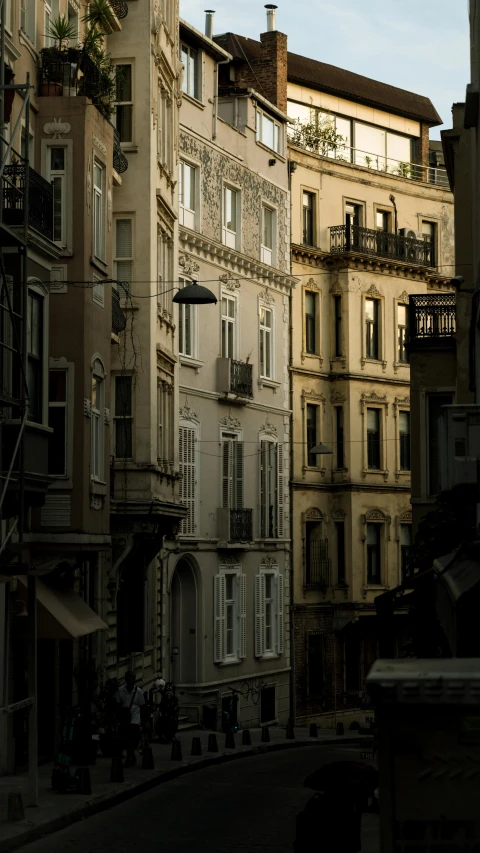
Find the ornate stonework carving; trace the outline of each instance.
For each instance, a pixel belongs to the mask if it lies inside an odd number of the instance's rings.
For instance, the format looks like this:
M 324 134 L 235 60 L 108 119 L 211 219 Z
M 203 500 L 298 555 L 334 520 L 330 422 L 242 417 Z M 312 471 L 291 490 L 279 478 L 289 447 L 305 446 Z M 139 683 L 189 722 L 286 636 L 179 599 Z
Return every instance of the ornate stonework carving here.
M 305 514 L 305 518 L 309 520 L 315 519 L 320 520 L 324 520 L 324 516 L 322 512 L 317 508 L 312 508 L 308 510 L 307 510 Z
M 363 393 L 360 398 L 365 401 L 372 402 L 386 402 L 387 398 L 386 394 L 384 395 L 380 395 L 373 391 L 374 392 L 368 393 Z
M 346 513 L 341 509 L 337 509 L 332 512 L 332 518 L 335 519 L 340 520 L 344 520 L 346 517 Z
M 260 564 L 261 567 L 273 568 L 278 566 L 278 564 L 277 560 L 267 555 L 267 556 L 262 557 Z
M 330 293 L 334 294 L 343 292 L 340 284 L 338 280 L 333 282 L 330 289 Z
M 409 304 L 409 294 L 405 291 L 403 291 L 398 298 L 398 302 L 403 303 Z
M 307 282 L 306 284 L 306 288 L 309 289 L 319 290 L 319 286 L 317 282 L 312 278 L 314 277 L 310 277 Z
M 412 521 L 412 512 L 409 510 L 407 510 L 400 514 L 400 522 L 403 523 L 411 523 Z
M 239 429 L 241 426 L 241 422 L 237 418 L 233 417 L 230 411 L 228 416 L 224 416 L 224 417 L 220 419 L 220 425 L 228 429 Z
M 260 428 L 260 432 L 272 436 L 277 437 L 277 429 L 274 424 L 270 423 L 269 418 L 267 413 L 266 421 Z
M 267 288 L 266 288 L 261 292 L 260 297 L 261 301 L 269 305 L 275 304 L 275 300 L 273 295 L 271 291 Z
M 224 286 L 228 290 L 232 292 L 236 290 L 240 289 L 240 281 L 231 276 L 227 272 L 219 276 L 219 280 Z
M 197 262 L 191 257 L 185 254 L 180 254 L 179 259 L 179 266 L 184 274 L 190 276 L 199 271 L 200 268 Z
M 336 403 L 340 403 L 345 402 L 346 398 L 345 395 L 338 391 L 331 393 L 331 403 L 335 404 Z
M 403 398 L 395 397 L 395 404 L 400 405 L 410 405 L 410 398 L 411 397 L 407 396 Z
M 368 295 L 376 297 L 380 297 L 381 295 L 377 288 L 373 283 L 366 292 Z
M 226 566 L 230 568 L 239 568 L 241 564 L 237 558 L 233 556 L 228 555 L 221 559 L 220 564 L 222 566 Z
M 190 408 L 187 397 L 185 397 L 185 401 L 184 406 L 179 409 L 179 415 L 181 420 L 196 420 L 197 417 L 195 412 Z
M 71 125 L 67 122 L 64 122 L 61 117 L 60 119 L 53 118 L 52 122 L 47 122 L 43 127 L 44 132 L 47 134 L 52 134 L 54 139 L 59 139 L 63 135 L 65 135 L 69 133 L 71 129 Z
M 92 138 L 94 146 L 98 148 L 99 151 L 106 156 L 107 154 L 107 148 L 105 144 L 94 134 L 92 134 Z

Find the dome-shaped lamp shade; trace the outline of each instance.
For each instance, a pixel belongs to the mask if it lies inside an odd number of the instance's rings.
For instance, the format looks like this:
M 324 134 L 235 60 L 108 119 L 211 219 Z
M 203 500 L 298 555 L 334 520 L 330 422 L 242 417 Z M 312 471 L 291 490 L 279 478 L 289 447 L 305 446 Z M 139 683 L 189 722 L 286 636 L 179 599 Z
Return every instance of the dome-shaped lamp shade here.
M 194 305 L 215 304 L 217 303 L 217 299 L 213 292 L 205 287 L 194 282 L 194 283 L 185 286 L 178 291 L 173 298 L 173 302 L 180 304 Z
M 321 455 L 332 454 L 333 451 L 327 446 L 321 443 L 314 446 L 314 447 L 309 450 L 309 454 Z

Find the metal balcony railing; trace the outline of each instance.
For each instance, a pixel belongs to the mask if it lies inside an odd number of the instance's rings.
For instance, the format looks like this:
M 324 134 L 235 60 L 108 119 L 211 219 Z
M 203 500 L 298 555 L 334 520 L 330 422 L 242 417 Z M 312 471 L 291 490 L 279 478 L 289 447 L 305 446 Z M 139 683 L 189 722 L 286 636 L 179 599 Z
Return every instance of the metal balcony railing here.
M 253 538 L 253 513 L 252 509 L 230 509 L 230 542 L 251 542 Z
M 114 132 L 113 143 L 113 166 L 117 173 L 121 174 L 128 169 L 128 161 L 125 155 L 122 150 L 120 140 L 120 136 L 116 128 L 113 128 Z
M 230 392 L 245 397 L 253 397 L 252 365 L 250 363 L 231 360 L 230 371 Z
M 454 292 L 446 294 L 421 294 L 409 296 L 409 342 L 410 346 L 416 342 L 429 340 L 433 342 L 444 341 L 447 345 L 456 335 L 456 300 Z
M 124 18 L 128 15 L 128 6 L 125 0 L 110 0 L 110 4 L 115 12 L 116 17 L 120 20 Z
M 112 287 L 112 331 L 114 334 L 118 334 L 124 330 L 126 326 L 126 318 L 120 306 L 120 296 L 117 290 Z
M 50 240 L 53 239 L 53 186 L 34 170 L 23 163 L 5 165 L 2 180 L 2 219 L 5 224 L 11 226 L 23 226 L 25 222 L 25 192 L 27 168 L 28 168 L 28 226 L 34 229 Z
M 374 229 L 368 229 L 361 226 L 344 224 L 330 227 L 330 251 L 337 254 L 351 252 L 402 261 L 428 267 L 433 266 L 433 255 L 431 238 L 426 235 L 423 239 L 416 239 Z
M 324 589 L 332 585 L 332 580 L 331 558 L 328 557 L 328 539 L 311 539 L 308 546 L 307 556 L 305 568 L 305 587 L 312 589 Z
M 106 72 L 83 50 L 76 48 L 68 48 L 62 51 L 55 47 L 51 47 L 41 50 L 41 65 L 39 69 L 39 94 L 50 96 L 85 96 L 91 99 L 93 103 L 102 115 L 108 120 L 110 115 L 114 88 L 114 81 L 112 75 Z

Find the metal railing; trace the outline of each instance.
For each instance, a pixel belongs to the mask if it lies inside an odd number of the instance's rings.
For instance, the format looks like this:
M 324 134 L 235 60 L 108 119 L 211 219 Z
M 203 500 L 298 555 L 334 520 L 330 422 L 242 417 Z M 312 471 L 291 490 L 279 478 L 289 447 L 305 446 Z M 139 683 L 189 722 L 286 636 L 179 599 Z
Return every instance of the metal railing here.
M 53 239 L 53 186 L 33 169 L 21 163 L 5 165 L 2 180 L 2 221 L 8 226 L 23 226 L 25 217 L 24 201 L 25 197 L 25 180 L 28 168 L 29 204 L 28 209 L 28 225 L 36 230 L 49 239 Z
M 324 589 L 332 585 L 332 580 L 331 558 L 328 557 L 328 539 L 311 539 L 309 543 L 307 557 L 305 567 L 305 587 L 312 589 Z
M 112 332 L 117 335 L 125 329 L 126 325 L 126 318 L 120 306 L 120 296 L 117 290 L 112 287 Z
M 120 136 L 116 128 L 112 125 L 114 134 L 113 139 L 113 166 L 117 173 L 120 174 L 124 173 L 128 168 L 128 161 L 122 150 L 120 140 Z
M 421 239 L 407 237 L 374 229 L 369 229 L 356 225 L 345 224 L 330 227 L 330 252 L 335 253 L 356 252 L 373 256 L 405 261 L 406 262 L 428 267 L 433 267 L 433 248 L 431 238 L 426 235 Z
M 39 95 L 74 96 L 88 96 L 102 115 L 108 120 L 110 115 L 114 88 L 115 84 L 111 75 L 100 68 L 83 49 L 71 48 L 61 50 L 52 47 L 41 50 L 41 65 L 39 69 Z
M 409 339 L 410 345 L 419 340 L 437 340 L 454 338 L 456 331 L 456 297 L 454 293 L 446 294 L 425 294 L 411 295 L 409 299 Z
M 110 0 L 110 4 L 115 12 L 116 17 L 120 20 L 124 18 L 128 15 L 128 6 L 125 0 Z
M 230 388 L 231 392 L 245 397 L 253 397 L 253 392 L 252 367 L 251 363 L 235 361 L 232 358 L 230 368 Z
M 415 180 L 448 188 L 449 184 L 447 170 L 444 168 L 403 161 L 369 152 L 340 143 L 333 145 L 320 137 L 303 140 L 297 130 L 291 130 L 288 134 L 290 143 L 309 151 L 339 161 L 360 166 L 406 179 Z
M 251 542 L 253 538 L 253 513 L 252 509 L 230 509 L 230 536 L 229 538 L 231 542 Z

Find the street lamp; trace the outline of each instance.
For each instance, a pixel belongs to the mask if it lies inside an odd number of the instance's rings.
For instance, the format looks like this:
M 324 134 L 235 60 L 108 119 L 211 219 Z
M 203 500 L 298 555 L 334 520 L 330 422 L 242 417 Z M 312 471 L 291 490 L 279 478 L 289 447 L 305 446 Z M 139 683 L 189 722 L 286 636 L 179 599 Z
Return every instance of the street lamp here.
M 193 305 L 216 304 L 218 300 L 212 291 L 194 281 L 193 283 L 180 288 L 173 298 L 172 302 L 182 305 Z
M 333 452 L 329 447 L 321 443 L 319 443 L 309 450 L 309 454 L 319 455 L 323 455 L 332 454 Z

